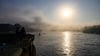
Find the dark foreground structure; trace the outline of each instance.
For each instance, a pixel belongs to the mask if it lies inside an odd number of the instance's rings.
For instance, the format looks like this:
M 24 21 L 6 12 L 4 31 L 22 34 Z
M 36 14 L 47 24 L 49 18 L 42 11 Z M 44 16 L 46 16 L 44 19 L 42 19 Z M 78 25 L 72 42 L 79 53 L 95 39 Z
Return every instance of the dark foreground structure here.
M 34 35 L 28 34 L 26 32 L 24 28 L 25 27 L 20 26 L 22 25 L 17 24 L 13 25 L 9 24 L 0 24 L 0 56 L 36 56 L 36 50 L 34 44 L 33 46 Z

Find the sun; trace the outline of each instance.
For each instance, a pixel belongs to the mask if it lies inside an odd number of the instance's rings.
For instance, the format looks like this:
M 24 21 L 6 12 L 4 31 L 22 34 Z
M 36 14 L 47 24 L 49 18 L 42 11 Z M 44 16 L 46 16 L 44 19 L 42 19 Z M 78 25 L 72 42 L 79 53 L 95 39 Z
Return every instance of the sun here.
M 59 18 L 66 19 L 71 19 L 73 15 L 73 9 L 71 7 L 67 6 L 62 6 L 57 9 L 57 14 Z
M 72 13 L 73 14 L 71 9 L 67 8 L 62 8 L 59 12 L 60 15 L 59 16 L 63 18 L 68 18 L 72 17 Z
M 61 13 L 63 17 L 70 17 L 72 15 L 72 11 L 66 9 L 60 12 L 63 12 Z

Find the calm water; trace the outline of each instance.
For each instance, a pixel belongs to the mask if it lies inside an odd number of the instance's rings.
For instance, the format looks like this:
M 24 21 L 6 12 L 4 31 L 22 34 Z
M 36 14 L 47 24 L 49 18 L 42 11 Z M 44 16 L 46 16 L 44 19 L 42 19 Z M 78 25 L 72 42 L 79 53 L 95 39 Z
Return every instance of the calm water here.
M 36 36 L 34 43 L 36 48 L 36 52 L 37 56 L 100 56 L 100 35 L 92 34 L 87 34 L 76 32 L 47 32 L 49 33 L 44 33 L 40 36 Z

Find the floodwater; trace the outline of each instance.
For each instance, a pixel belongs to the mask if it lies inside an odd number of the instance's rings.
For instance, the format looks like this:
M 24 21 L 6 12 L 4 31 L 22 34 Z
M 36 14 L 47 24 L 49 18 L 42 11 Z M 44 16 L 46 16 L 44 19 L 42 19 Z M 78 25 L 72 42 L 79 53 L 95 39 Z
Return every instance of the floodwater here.
M 36 36 L 35 39 L 34 43 L 36 48 L 36 52 L 37 56 L 100 56 L 100 35 L 92 34 L 86 34 L 78 32 L 48 32 L 46 33 L 41 33 L 41 35 L 40 36 Z

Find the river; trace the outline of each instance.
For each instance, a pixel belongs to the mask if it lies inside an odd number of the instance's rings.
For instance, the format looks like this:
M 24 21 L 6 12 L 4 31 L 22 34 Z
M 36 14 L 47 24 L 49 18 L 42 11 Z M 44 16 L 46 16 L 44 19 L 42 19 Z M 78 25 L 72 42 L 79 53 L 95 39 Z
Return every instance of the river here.
M 100 35 L 92 34 L 87 34 L 79 32 L 47 32 L 45 33 L 41 33 L 41 35 L 40 36 L 36 35 L 34 42 L 34 44 L 36 48 L 36 52 L 37 56 L 100 56 Z

